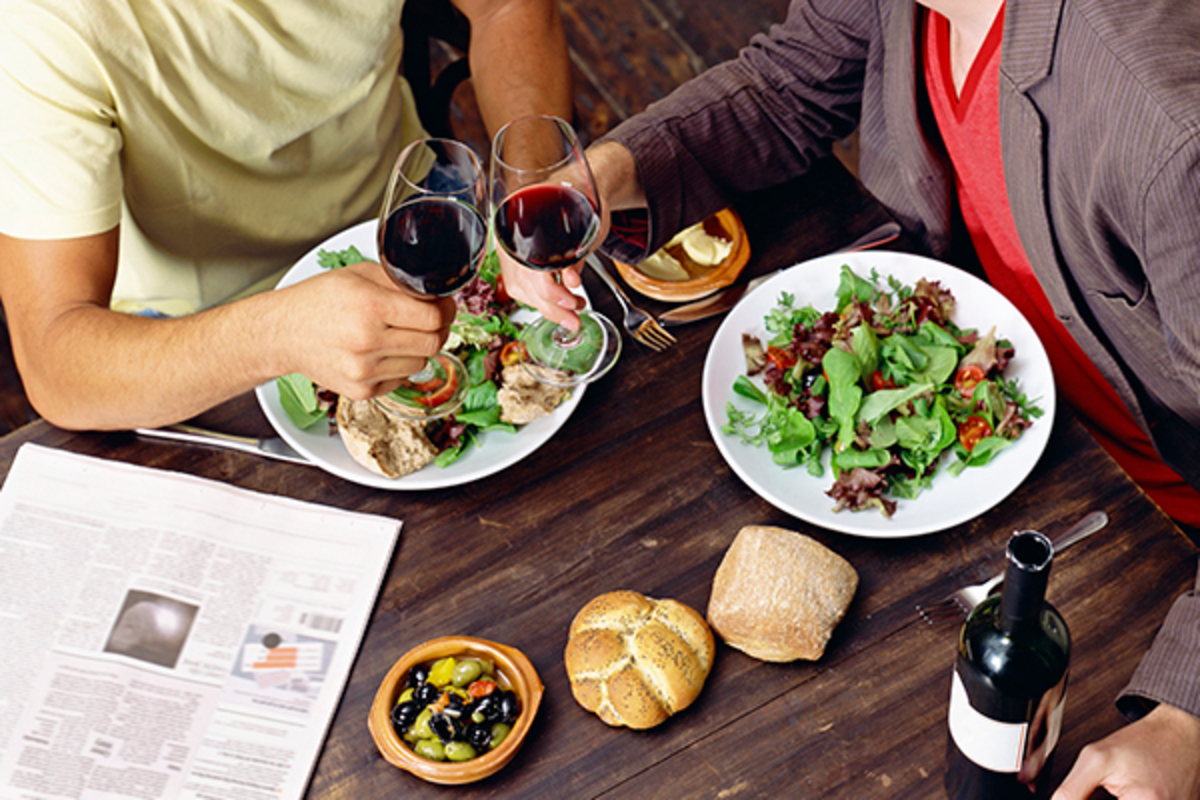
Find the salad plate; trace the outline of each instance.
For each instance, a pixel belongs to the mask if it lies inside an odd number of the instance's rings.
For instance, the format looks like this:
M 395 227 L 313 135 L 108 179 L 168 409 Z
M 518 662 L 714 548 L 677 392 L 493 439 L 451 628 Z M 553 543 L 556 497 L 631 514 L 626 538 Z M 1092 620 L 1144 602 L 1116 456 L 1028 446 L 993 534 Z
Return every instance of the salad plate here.
M 721 324 L 710 346 L 703 371 L 702 398 L 707 426 L 721 454 L 734 472 L 759 496 L 784 512 L 812 524 L 838 532 L 876 538 L 899 538 L 936 532 L 975 518 L 1004 500 L 1030 474 L 1048 443 L 1055 415 L 1056 393 L 1048 357 L 1035 331 L 1019 311 L 994 288 L 966 272 L 933 259 L 892 251 L 832 254 L 803 262 L 782 272 L 742 299 Z M 942 466 L 933 477 L 932 486 L 911 499 L 899 499 L 893 517 L 886 517 L 877 509 L 833 512 L 835 501 L 826 494 L 834 482 L 827 452 L 823 457 L 824 475 L 813 477 L 802 466 L 786 469 L 774 463 L 769 451 L 721 431 L 727 420 L 727 402 L 746 412 L 755 411 L 754 404 L 733 392 L 734 381 L 746 371 L 742 339 L 744 333 L 768 340 L 764 319 L 784 292 L 794 295 L 796 308 L 811 304 L 817 311 L 833 310 L 843 264 L 864 278 L 876 271 L 882 284 L 889 275 L 911 288 L 920 278 L 938 282 L 955 296 L 956 306 L 953 320 L 960 329 L 976 329 L 983 335 L 994 325 L 997 336 L 1013 343 L 1015 353 L 1003 376 L 1018 381 L 1021 390 L 1043 413 L 1021 436 L 984 466 L 967 468 L 954 477 Z
M 572 389 L 571 396 L 550 414 L 521 427 L 515 434 L 493 431 L 480 432 L 478 443 L 469 446 L 456 461 L 445 467 L 430 464 L 422 469 L 398 478 L 388 478 L 369 471 L 353 460 L 336 431 L 325 421 L 318 422 L 309 429 L 301 429 L 291 421 L 281 405 L 277 383 L 273 380 L 256 387 L 256 397 L 265 415 L 281 438 L 312 463 L 330 473 L 359 484 L 390 490 L 429 490 L 458 486 L 495 474 L 527 457 L 545 443 L 564 425 L 583 397 L 585 389 L 582 385 Z M 283 288 L 324 271 L 317 261 L 319 250 L 338 251 L 354 246 L 366 259 L 377 259 L 376 221 L 370 220 L 347 229 L 326 240 L 299 259 L 282 277 L 276 288 Z M 515 322 L 524 322 L 535 317 L 534 312 L 522 309 L 511 316 Z

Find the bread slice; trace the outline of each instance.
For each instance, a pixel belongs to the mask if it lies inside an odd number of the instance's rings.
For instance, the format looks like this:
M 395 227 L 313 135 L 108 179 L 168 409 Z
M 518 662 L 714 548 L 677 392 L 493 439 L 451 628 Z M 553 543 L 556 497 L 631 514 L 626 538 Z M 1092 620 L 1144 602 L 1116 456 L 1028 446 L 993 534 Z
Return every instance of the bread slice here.
M 404 419 L 383 410 L 372 400 L 354 401 L 340 396 L 336 412 L 337 428 L 349 453 L 354 460 L 372 472 L 392 479 L 420 470 L 437 456 L 437 450 L 425 435 L 422 421 Z
M 833 631 L 844 616 L 857 589 L 858 574 L 846 560 L 812 538 L 779 527 L 751 526 L 741 528 L 716 571 L 707 614 L 709 623 L 727 644 L 753 657 L 769 662 L 786 662 L 798 659 L 816 660 L 821 657 Z

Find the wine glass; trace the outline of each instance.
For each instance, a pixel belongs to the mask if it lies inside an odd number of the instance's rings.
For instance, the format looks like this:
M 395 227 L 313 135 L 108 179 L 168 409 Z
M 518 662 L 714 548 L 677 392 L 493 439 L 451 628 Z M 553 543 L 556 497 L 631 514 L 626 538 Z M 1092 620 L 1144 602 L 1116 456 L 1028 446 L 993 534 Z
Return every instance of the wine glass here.
M 383 269 L 400 288 L 418 297 L 439 297 L 451 295 L 475 276 L 486 253 L 487 229 L 483 210 L 487 202 L 485 177 L 479 159 L 467 145 L 449 139 L 427 138 L 414 141 L 401 152 L 393 168 L 377 226 L 378 249 Z M 410 419 L 429 419 L 449 415 L 461 405 L 468 386 L 467 372 L 460 359 L 448 352 L 441 352 L 429 360 L 421 371 L 405 378 L 399 387 L 375 401 L 388 412 Z
M 573 129 L 566 121 L 552 116 L 540 115 L 517 118 L 498 130 L 492 146 L 491 183 L 494 228 L 498 244 L 511 257 L 531 269 L 557 272 L 578 263 L 591 249 L 600 228 L 597 193 L 591 170 Z M 559 386 L 572 386 L 597 379 L 612 367 L 620 353 L 621 341 L 617 328 L 605 316 L 586 310 L 579 312 L 580 328 L 576 332 L 540 316 L 521 330 L 522 364 L 540 381 Z

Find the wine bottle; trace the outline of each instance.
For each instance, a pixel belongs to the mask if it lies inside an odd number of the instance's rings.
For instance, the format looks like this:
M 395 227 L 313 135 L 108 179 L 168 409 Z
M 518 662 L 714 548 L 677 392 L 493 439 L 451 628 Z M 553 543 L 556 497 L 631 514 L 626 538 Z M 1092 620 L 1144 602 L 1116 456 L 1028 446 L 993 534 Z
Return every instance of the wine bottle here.
M 970 614 L 961 629 L 949 703 L 946 788 L 949 798 L 979 800 L 1045 796 L 1050 760 L 1061 729 L 1070 652 L 1070 636 L 1064 619 L 1044 598 L 1053 555 L 1052 543 L 1038 531 L 1019 531 L 1012 536 L 1006 548 L 1007 566 L 1001 593 L 985 599 Z

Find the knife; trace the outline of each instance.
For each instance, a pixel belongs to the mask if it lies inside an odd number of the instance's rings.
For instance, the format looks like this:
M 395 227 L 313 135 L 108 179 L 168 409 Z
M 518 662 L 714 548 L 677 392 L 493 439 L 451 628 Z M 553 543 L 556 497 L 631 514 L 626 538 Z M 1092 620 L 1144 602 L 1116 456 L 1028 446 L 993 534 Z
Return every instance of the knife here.
M 231 435 L 184 424 L 180 424 L 157 428 L 138 428 L 134 431 L 138 436 L 225 448 L 311 466 L 312 462 L 302 456 L 280 437 L 274 437 L 261 439 Z
M 702 320 L 728 311 L 745 295 L 757 288 L 766 281 L 784 270 L 781 268 L 743 283 L 737 284 L 706 298 L 680 306 L 658 316 L 659 322 L 666 326 L 675 326 Z M 832 252 L 837 253 L 853 252 L 880 246 L 898 238 L 901 232 L 899 224 L 890 220 L 883 223 L 850 244 Z

